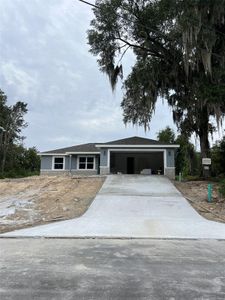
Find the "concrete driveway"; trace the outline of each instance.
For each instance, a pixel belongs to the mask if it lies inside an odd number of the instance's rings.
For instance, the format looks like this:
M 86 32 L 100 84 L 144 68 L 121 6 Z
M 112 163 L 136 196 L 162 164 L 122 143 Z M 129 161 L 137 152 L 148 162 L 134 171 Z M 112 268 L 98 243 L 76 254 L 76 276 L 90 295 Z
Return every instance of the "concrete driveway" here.
M 163 176 L 119 175 L 109 175 L 102 188 L 88 210 L 82 217 L 66 221 L 57 222 L 49 224 L 2 234 L 2 237 L 76 237 L 134 238 L 169 238 L 192 239 L 225 239 L 225 224 L 206 220 L 197 213 L 180 193 L 168 179 Z

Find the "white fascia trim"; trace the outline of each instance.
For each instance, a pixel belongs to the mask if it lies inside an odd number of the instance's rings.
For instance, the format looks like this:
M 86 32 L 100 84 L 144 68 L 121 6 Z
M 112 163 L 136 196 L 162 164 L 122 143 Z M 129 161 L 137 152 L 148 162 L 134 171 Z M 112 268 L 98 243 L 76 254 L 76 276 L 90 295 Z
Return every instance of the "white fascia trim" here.
M 61 156 L 65 156 L 73 154 L 75 154 L 79 155 L 79 154 L 83 155 L 87 155 L 100 154 L 100 152 L 68 152 L 64 153 L 39 153 L 36 155 L 43 156 L 57 156 L 55 155 Z
M 80 155 L 78 154 L 83 155 L 87 155 L 100 154 L 100 152 L 66 152 L 66 155 L 75 154 Z
M 159 149 L 155 148 L 157 149 L 107 149 L 111 152 L 163 152 L 167 150 L 165 149 Z
M 176 144 L 172 145 L 159 145 L 161 144 L 153 145 L 104 145 L 96 144 L 96 147 L 101 148 L 133 148 L 137 147 L 142 148 L 178 148 L 181 146 Z
M 67 154 L 63 153 L 38 153 L 39 156 L 64 156 Z

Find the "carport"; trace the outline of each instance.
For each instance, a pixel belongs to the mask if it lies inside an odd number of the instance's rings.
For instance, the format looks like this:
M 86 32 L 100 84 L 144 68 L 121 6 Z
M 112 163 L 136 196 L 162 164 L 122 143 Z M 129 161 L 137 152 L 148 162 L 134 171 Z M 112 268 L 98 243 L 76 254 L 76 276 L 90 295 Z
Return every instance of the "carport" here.
M 164 174 L 164 151 L 145 151 L 147 150 L 138 151 L 126 150 L 122 151 L 114 150 L 110 149 L 110 173 L 113 174 L 121 173 L 124 174 L 141 174 L 142 171 L 147 169 L 150 170 L 152 174 Z

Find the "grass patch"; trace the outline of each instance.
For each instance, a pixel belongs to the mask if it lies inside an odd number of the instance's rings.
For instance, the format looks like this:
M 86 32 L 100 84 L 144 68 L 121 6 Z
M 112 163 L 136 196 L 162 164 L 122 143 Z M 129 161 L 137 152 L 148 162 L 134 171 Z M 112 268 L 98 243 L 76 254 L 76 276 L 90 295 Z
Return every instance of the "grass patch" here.
M 219 193 L 223 196 L 221 197 L 225 198 L 225 179 L 224 179 L 220 181 L 219 186 Z

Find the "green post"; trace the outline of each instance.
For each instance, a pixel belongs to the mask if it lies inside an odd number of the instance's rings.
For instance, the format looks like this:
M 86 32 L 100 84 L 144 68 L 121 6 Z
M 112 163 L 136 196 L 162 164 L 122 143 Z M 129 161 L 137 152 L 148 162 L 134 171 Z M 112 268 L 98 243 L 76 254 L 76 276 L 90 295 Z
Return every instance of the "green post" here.
M 212 184 L 208 184 L 208 201 L 209 203 L 212 202 Z
M 179 182 L 183 181 L 182 180 L 182 175 L 180 171 L 179 176 Z

